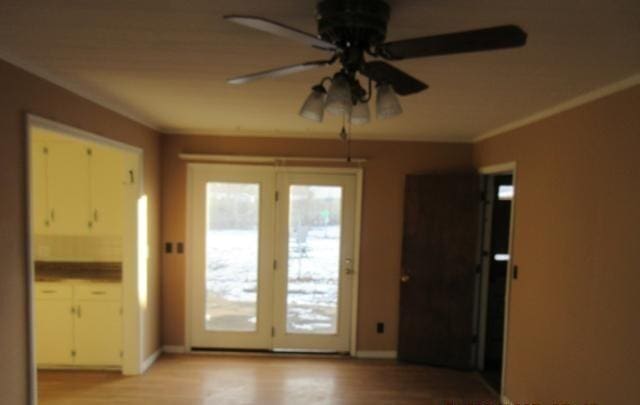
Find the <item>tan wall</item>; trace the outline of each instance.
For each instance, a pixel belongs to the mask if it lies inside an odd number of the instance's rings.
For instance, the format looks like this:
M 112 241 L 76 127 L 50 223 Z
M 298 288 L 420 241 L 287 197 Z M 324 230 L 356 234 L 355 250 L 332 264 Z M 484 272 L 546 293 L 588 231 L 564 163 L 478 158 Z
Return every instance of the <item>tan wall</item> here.
M 640 323 L 638 313 L 640 306 L 640 127 L 640 87 L 636 87 L 545 120 L 481 142 L 474 147 L 474 162 L 478 166 L 517 160 L 516 210 L 514 258 L 519 268 L 519 278 L 512 283 L 510 307 L 506 394 L 513 402 L 625 404 L 637 403 L 640 393 L 639 375 L 640 361 Z
M 404 142 L 377 142 L 361 141 L 353 144 L 353 156 L 367 158 L 364 175 L 358 329 L 358 350 L 396 350 L 397 337 L 400 264 L 404 178 L 407 173 L 469 167 L 471 162 L 471 145 L 461 144 L 416 143 Z M 189 136 L 174 136 L 164 137 L 163 155 L 163 240 L 173 242 L 184 241 L 186 232 L 186 163 L 178 158 L 179 152 L 250 155 L 343 157 L 345 152 L 344 144 L 336 140 L 277 139 Z M 164 333 L 165 345 L 183 345 L 185 329 L 185 259 L 184 255 L 163 254 L 163 271 Z M 376 334 L 375 325 L 379 320 L 387 326 L 384 334 Z
M 0 201 L 0 254 L 2 265 L 0 269 L 0 379 L 0 404 L 26 404 L 28 395 L 28 332 L 27 309 L 28 301 L 26 291 L 28 270 L 26 254 L 27 238 L 26 159 L 26 140 L 25 113 L 31 113 L 133 145 L 144 148 L 145 192 L 149 195 L 150 209 L 150 237 L 149 316 L 145 318 L 145 334 L 144 351 L 148 354 L 152 353 L 160 346 L 159 291 L 160 276 L 158 267 L 160 192 L 160 137 L 153 131 L 4 62 L 0 60 L 0 134 L 2 142 L 0 149 L 0 187 L 2 194 Z

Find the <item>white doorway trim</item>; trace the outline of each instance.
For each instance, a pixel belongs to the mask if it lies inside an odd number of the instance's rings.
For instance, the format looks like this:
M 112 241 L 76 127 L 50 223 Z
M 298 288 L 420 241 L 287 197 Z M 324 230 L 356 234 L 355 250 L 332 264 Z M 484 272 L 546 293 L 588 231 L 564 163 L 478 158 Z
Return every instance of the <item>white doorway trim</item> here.
M 137 161 L 137 174 L 135 194 L 135 201 L 131 201 L 132 206 L 138 206 L 138 202 L 144 197 L 143 178 L 143 150 L 139 148 L 32 114 L 27 114 L 25 122 L 26 128 L 26 143 L 25 147 L 27 219 L 27 280 L 29 340 L 30 403 L 37 404 L 37 366 L 35 362 L 34 315 L 34 301 L 33 292 L 35 277 L 32 223 L 31 164 L 32 129 L 37 127 L 54 131 L 62 136 L 93 142 L 114 148 L 135 156 Z M 142 373 L 145 359 L 143 357 L 143 309 L 140 297 L 147 287 L 142 285 L 142 276 L 146 277 L 146 269 L 140 270 L 141 258 L 146 261 L 147 247 L 138 246 L 138 242 L 143 240 L 139 225 L 147 220 L 136 210 L 131 216 L 133 224 L 125 234 L 125 240 L 135 244 L 127 250 L 127 242 L 123 243 L 124 248 L 122 281 L 123 291 L 123 354 L 122 373 L 126 375 L 134 375 Z
M 361 215 L 362 211 L 363 189 L 363 167 L 325 167 L 303 166 L 280 166 L 277 161 L 273 163 L 274 175 L 281 172 L 314 173 L 319 174 L 351 174 L 356 176 L 356 192 L 354 230 L 354 248 L 353 257 L 354 279 L 352 283 L 351 325 L 350 342 L 350 355 L 356 358 L 357 350 L 358 304 L 358 297 L 360 270 Z M 193 164 L 201 165 L 204 163 L 189 162 L 186 155 L 180 156 L 187 161 L 187 225 L 185 241 L 187 246 L 185 295 L 186 299 L 185 311 L 184 352 L 188 353 L 192 351 L 191 327 L 192 299 L 190 288 L 192 280 L 192 244 L 191 237 L 193 224 L 191 224 L 191 205 L 192 175 L 188 167 Z M 229 163 L 225 164 L 215 163 L 207 163 L 221 167 L 237 167 L 238 164 Z M 253 166 L 250 164 L 242 164 L 242 166 Z M 266 165 L 257 165 L 263 167 Z
M 517 179 L 517 163 L 513 161 L 493 165 L 483 166 L 477 170 L 482 175 L 512 174 L 512 184 L 515 190 L 514 198 L 511 201 L 508 250 L 509 257 L 507 267 L 504 314 L 503 345 L 501 379 L 500 392 L 501 397 L 505 397 L 505 388 L 507 369 L 508 326 L 509 324 L 511 283 L 513 278 L 514 264 L 514 244 L 515 222 L 516 203 L 518 194 Z

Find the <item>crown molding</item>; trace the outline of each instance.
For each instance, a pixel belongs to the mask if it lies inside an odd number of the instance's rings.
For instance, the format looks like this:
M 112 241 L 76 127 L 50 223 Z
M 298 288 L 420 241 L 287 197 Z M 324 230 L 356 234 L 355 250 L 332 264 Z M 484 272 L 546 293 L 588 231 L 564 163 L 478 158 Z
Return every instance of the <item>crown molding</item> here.
M 517 120 L 497 128 L 484 133 L 474 138 L 472 142 L 476 143 L 502 134 L 510 131 L 542 120 L 580 106 L 622 91 L 640 84 L 640 74 L 636 74 L 625 79 L 586 93 L 554 106 L 535 113 L 523 119 Z
M 185 129 L 177 128 L 163 127 L 158 130 L 163 134 L 169 136 L 208 136 L 246 138 L 252 137 L 259 138 L 278 138 L 310 140 L 339 140 L 338 134 L 339 128 L 332 133 L 294 132 L 276 130 L 271 132 L 267 131 L 243 130 L 233 133 L 228 130 L 202 129 Z M 351 139 L 352 141 L 387 142 L 394 142 L 392 141 L 405 142 L 438 143 L 465 144 L 473 143 L 472 139 L 461 137 L 450 138 L 444 137 L 433 137 L 427 138 L 419 136 L 403 135 L 374 135 L 358 134 L 357 129 Z
M 152 123 L 149 119 L 145 118 L 125 107 L 84 88 L 76 83 L 62 78 L 17 56 L 10 54 L 3 50 L 0 50 L 0 59 L 44 80 L 54 84 L 76 95 L 92 102 L 104 108 L 123 116 L 155 131 L 160 132 L 158 126 Z

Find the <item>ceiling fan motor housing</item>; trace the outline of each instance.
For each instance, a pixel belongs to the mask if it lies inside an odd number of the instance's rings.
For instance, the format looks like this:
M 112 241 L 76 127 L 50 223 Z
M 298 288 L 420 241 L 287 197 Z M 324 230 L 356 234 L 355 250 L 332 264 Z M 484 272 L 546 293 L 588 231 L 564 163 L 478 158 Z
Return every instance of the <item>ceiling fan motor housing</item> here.
M 362 50 L 368 50 L 384 42 L 386 35 L 387 27 L 390 16 L 390 6 L 383 0 L 322 0 L 317 3 L 316 13 L 318 24 L 318 32 L 321 38 L 326 41 L 344 48 L 356 47 Z

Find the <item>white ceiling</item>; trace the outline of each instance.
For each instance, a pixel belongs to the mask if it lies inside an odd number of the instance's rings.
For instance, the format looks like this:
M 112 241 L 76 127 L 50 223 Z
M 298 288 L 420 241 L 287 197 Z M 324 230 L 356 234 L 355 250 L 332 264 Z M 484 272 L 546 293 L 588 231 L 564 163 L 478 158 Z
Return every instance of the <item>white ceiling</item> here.
M 238 86 L 227 85 L 227 77 L 324 57 L 320 51 L 223 21 L 222 15 L 232 13 L 262 16 L 315 33 L 314 0 L 188 0 L 87 1 L 79 0 L 1 0 L 0 5 L 0 55 L 97 99 L 162 131 L 181 133 L 315 137 L 336 137 L 341 123 L 334 118 L 320 124 L 297 117 L 297 112 L 311 85 L 338 68 L 334 67 Z M 551 2 L 530 0 L 428 0 L 391 0 L 393 9 L 388 39 L 398 39 L 512 23 L 522 26 L 529 34 L 529 45 L 520 49 L 402 61 L 394 64 L 430 84 L 429 91 L 403 98 L 404 115 L 354 128 L 354 138 L 468 141 L 480 135 L 640 72 L 640 2 L 636 0 L 560 0 Z

